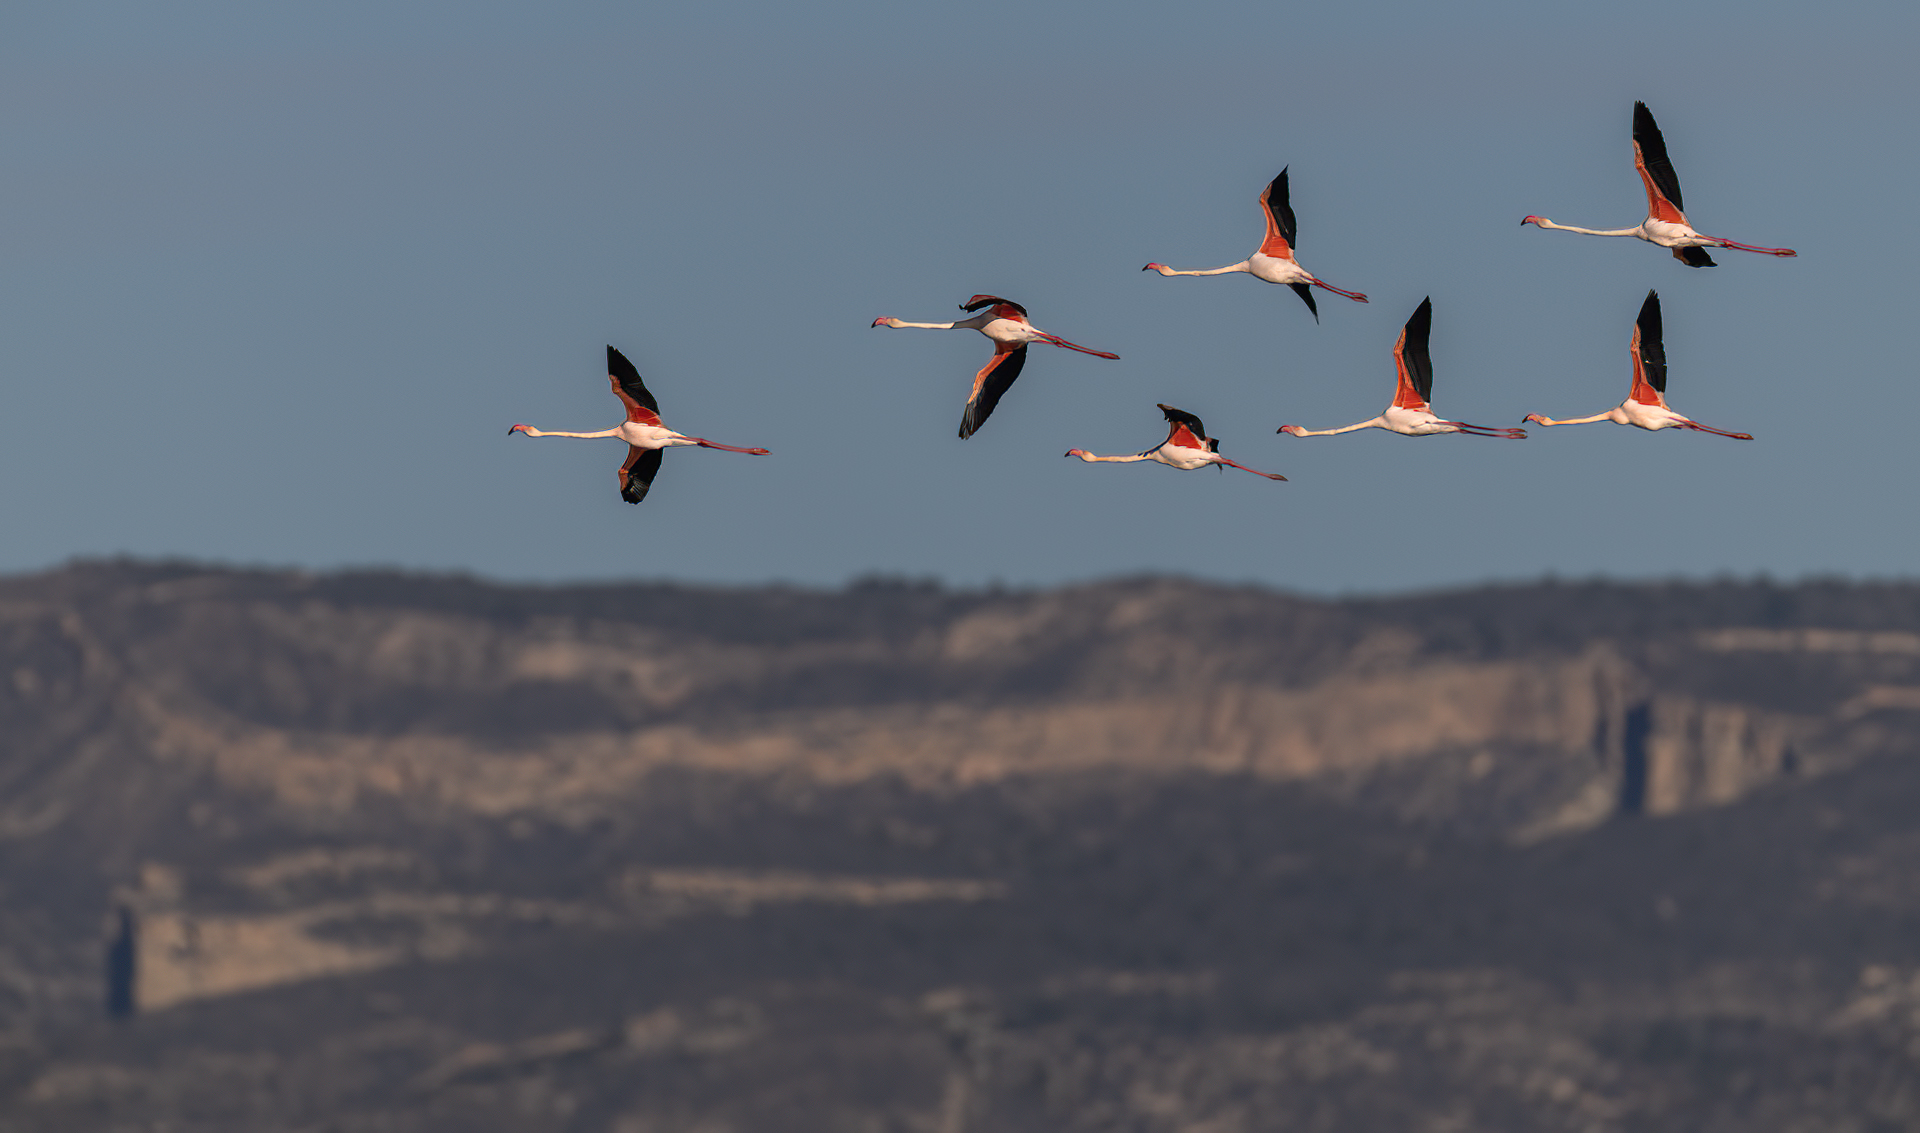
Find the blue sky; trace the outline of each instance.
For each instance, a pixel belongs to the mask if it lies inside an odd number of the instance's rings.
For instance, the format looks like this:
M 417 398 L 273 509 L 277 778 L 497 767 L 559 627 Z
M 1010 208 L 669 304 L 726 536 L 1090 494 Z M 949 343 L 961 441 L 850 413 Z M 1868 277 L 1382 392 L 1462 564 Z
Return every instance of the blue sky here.
M 396 566 L 534 580 L 623 577 L 830 584 L 870 572 L 1025 585 L 1161 570 L 1330 594 L 1540 577 L 1915 574 L 1912 307 L 1916 9 L 1897 4 L 1701 6 L 1135 4 L 9 4 L 0 13 L 0 351 L 2 571 L 116 553 L 305 567 Z M 1625 397 L 1632 320 L 1648 287 L 1662 293 L 1673 406 L 1755 442 L 1600 425 L 1538 432 L 1532 439 L 1275 436 L 1278 425 L 1338 426 L 1375 415 L 1391 397 L 1393 337 L 1423 296 L 1434 298 L 1435 409 L 1481 424 L 1596 413 Z M 1629 227 L 1644 214 L 1628 139 L 1635 98 L 1657 113 L 1698 228 L 1802 253 L 1790 261 L 1726 251 L 1713 271 L 1690 271 L 1653 246 L 1520 228 L 1527 212 L 1590 227 Z M 990 352 L 976 333 L 870 330 L 876 315 L 945 322 L 976 291 L 1016 298 L 1044 330 L 1124 356 L 1118 363 L 1040 347 L 988 426 L 965 443 L 953 436 L 970 377 Z M 618 499 L 619 443 L 507 438 L 511 422 L 587 432 L 619 420 L 601 369 L 608 342 L 634 358 L 672 427 L 776 455 L 673 451 L 644 506 Z M 1372 303 L 1321 294 L 1318 326 L 1292 293 L 1248 278 L 1162 279 L 1140 265 L 1224 266 L 1258 245 L 1260 187 L 1290 165 L 1302 264 Z M 1230 456 L 1291 480 L 1065 461 L 1066 448 L 1137 452 L 1164 437 L 1160 401 L 1200 414 Z

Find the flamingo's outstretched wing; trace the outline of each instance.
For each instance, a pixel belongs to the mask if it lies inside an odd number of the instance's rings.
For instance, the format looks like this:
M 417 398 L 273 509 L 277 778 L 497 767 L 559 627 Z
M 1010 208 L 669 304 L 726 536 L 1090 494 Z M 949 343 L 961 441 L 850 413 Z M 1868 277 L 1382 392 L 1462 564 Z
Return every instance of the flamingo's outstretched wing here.
M 630 445 L 629 453 L 620 470 L 621 494 L 626 503 L 639 504 L 644 499 L 661 466 L 663 449 L 647 449 Z
M 612 390 L 626 407 L 628 421 L 657 426 L 661 424 L 657 402 L 645 385 L 633 364 L 618 350 L 609 345 L 607 349 L 608 373 Z M 629 502 L 639 502 L 636 497 Z
M 1158 404 L 1170 426 L 1168 438 L 1164 443 L 1178 447 L 1196 449 L 1204 452 L 1217 451 L 1217 443 L 1207 436 L 1204 425 L 1197 416 L 1164 404 Z
M 1398 372 L 1398 385 L 1393 405 L 1400 408 L 1425 409 L 1429 407 L 1432 381 L 1432 368 L 1428 348 L 1431 324 L 1431 297 L 1425 299 L 1404 326 L 1394 348 L 1394 355 Z
M 1664 406 L 1667 373 L 1663 342 L 1663 328 L 1661 307 L 1656 291 L 1650 290 L 1638 315 L 1631 343 L 1634 369 L 1631 400 L 1648 405 Z
M 1267 228 L 1265 239 L 1258 254 L 1285 260 L 1293 260 L 1293 248 L 1296 242 L 1296 219 L 1290 206 L 1288 170 L 1284 168 L 1262 192 L 1260 199 Z M 1308 284 L 1294 283 L 1288 285 L 1305 303 L 1318 322 L 1317 305 Z
M 1303 283 L 1293 283 L 1288 285 L 1305 303 L 1318 322 L 1317 307 L 1310 285 Z
M 1636 167 L 1642 177 L 1648 198 L 1649 215 L 1655 219 L 1671 223 L 1686 224 L 1681 192 L 1676 173 L 1669 158 L 1663 137 L 1649 110 L 1643 102 L 1636 101 L 1633 118 L 1633 141 Z
M 1019 312 L 1022 317 L 1028 317 L 1027 309 L 1023 306 L 1010 300 L 991 295 L 980 294 L 974 296 L 965 303 L 960 305 L 960 309 L 970 313 L 985 307 L 997 305 L 1004 305 L 1010 307 Z
M 1289 260 L 1293 258 L 1293 248 L 1296 243 L 1296 223 L 1289 199 L 1288 170 L 1284 168 L 1263 191 L 1260 198 L 1266 224 L 1266 237 L 1258 253 L 1271 257 Z
M 968 438 L 984 424 L 1002 396 L 1018 377 L 1025 364 L 1027 345 L 1012 346 L 998 344 L 994 358 L 977 373 L 957 434 L 962 439 Z

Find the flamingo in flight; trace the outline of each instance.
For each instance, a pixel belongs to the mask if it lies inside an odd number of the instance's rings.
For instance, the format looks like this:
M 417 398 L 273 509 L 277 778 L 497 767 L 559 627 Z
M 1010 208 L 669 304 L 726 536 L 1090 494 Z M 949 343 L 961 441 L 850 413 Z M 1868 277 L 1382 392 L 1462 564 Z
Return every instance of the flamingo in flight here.
M 1639 238 L 1670 249 L 1676 259 L 1695 268 L 1718 266 L 1704 249 L 1719 247 L 1791 258 L 1798 254 L 1791 249 L 1754 246 L 1699 233 L 1692 228 L 1682 211 L 1682 197 L 1677 175 L 1669 159 L 1664 139 L 1648 107 L 1636 100 L 1633 118 L 1633 141 L 1635 164 L 1647 191 L 1649 216 L 1636 227 L 1616 230 L 1597 230 L 1557 224 L 1544 217 L 1527 215 L 1520 224 L 1590 235 Z
M 1119 355 L 1081 347 L 1030 325 L 1024 306 L 993 295 L 975 295 L 959 308 L 968 312 L 989 308 L 985 313 L 960 321 L 945 323 L 916 323 L 885 316 L 873 320 L 872 327 L 935 329 L 976 329 L 988 337 L 995 345 L 994 357 L 976 374 L 957 435 L 966 440 L 984 424 L 1001 398 L 1019 376 L 1025 364 L 1028 344 L 1042 342 L 1107 359 L 1119 359 Z
M 1266 225 L 1266 238 L 1260 248 L 1246 260 L 1229 266 L 1203 270 L 1178 270 L 1159 263 L 1148 263 L 1142 270 L 1153 270 L 1164 276 L 1204 276 L 1246 272 L 1265 282 L 1288 285 L 1304 302 L 1318 322 L 1318 311 L 1310 287 L 1317 286 L 1361 303 L 1369 302 L 1365 294 L 1347 291 L 1325 283 L 1302 268 L 1294 258 L 1293 246 L 1296 242 L 1295 216 L 1289 205 L 1288 170 L 1284 168 L 1261 193 L 1260 202 Z
M 1193 470 L 1207 466 L 1232 466 L 1272 480 L 1286 480 L 1282 475 L 1257 471 L 1219 455 L 1217 440 L 1206 435 L 1205 427 L 1198 417 L 1168 405 L 1158 404 L 1171 426 L 1167 438 L 1157 447 L 1137 454 L 1119 455 L 1097 455 L 1075 447 L 1063 455 L 1077 457 L 1086 462 L 1105 462 L 1126 463 L 1152 460 L 1181 470 Z
M 755 455 L 770 455 L 769 449 L 736 447 L 682 434 L 663 427 L 656 401 L 631 362 L 613 346 L 607 346 L 607 367 L 612 391 L 626 407 L 626 421 L 613 428 L 596 432 L 544 431 L 525 424 L 512 424 L 508 434 L 520 433 L 534 437 L 551 436 L 577 438 L 620 438 L 629 444 L 629 453 L 619 472 L 622 498 L 632 504 L 641 503 L 660 467 L 663 450 L 670 447 L 696 446 Z
M 1411 436 L 1457 433 L 1513 439 L 1526 439 L 1525 430 L 1488 427 L 1440 419 L 1430 409 L 1432 370 L 1428 347 L 1431 323 L 1431 297 L 1425 299 L 1405 324 L 1393 350 L 1398 374 L 1398 384 L 1394 400 L 1381 416 L 1340 428 L 1325 430 L 1310 430 L 1294 425 L 1283 426 L 1276 431 L 1298 437 L 1332 435 L 1370 428 L 1379 428 Z
M 1532 413 L 1523 420 L 1545 426 L 1580 424 L 1607 421 L 1652 430 L 1676 427 L 1743 440 L 1753 440 L 1750 434 L 1728 432 L 1702 425 L 1671 410 L 1665 402 L 1666 374 L 1661 307 L 1656 291 L 1650 289 L 1637 318 L 1630 348 L 1633 360 L 1633 379 L 1629 398 L 1619 406 L 1602 413 L 1578 419 L 1556 420 Z

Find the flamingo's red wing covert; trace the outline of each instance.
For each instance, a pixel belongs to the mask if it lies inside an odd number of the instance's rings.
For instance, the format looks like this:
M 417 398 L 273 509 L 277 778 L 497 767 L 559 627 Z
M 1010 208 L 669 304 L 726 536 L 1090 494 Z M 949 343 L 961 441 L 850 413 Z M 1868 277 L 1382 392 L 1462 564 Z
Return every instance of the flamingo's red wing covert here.
M 1171 430 L 1166 443 L 1174 447 L 1199 450 L 1203 452 L 1211 451 L 1206 440 L 1195 435 L 1189 427 L 1184 424 L 1175 424 Z

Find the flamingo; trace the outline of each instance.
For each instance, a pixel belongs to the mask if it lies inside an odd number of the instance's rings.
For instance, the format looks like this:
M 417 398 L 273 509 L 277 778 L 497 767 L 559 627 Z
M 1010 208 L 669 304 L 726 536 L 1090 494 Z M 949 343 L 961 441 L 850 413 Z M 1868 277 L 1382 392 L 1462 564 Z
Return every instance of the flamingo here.
M 1554 420 L 1538 414 L 1530 414 L 1522 420 L 1548 426 L 1591 423 L 1604 420 L 1651 430 L 1676 427 L 1743 440 L 1753 440 L 1750 434 L 1728 432 L 1702 425 L 1671 410 L 1665 402 L 1666 374 L 1661 307 L 1656 291 L 1650 289 L 1638 315 L 1630 347 L 1633 360 L 1633 379 L 1629 398 L 1619 406 L 1602 413 L 1578 419 Z
M 618 438 L 629 443 L 629 453 L 620 470 L 621 497 L 632 505 L 641 503 L 660 467 L 665 447 L 696 446 L 755 455 L 770 455 L 770 449 L 731 446 L 665 429 L 659 416 L 657 402 L 630 361 L 610 344 L 607 348 L 607 368 L 613 393 L 625 404 L 627 420 L 619 426 L 598 432 L 544 431 L 525 424 L 512 424 L 508 434 L 520 433 L 534 437 L 551 436 L 577 438 Z
M 1431 297 L 1425 299 L 1404 326 L 1393 351 L 1398 373 L 1396 398 L 1381 416 L 1341 428 L 1316 431 L 1293 425 L 1282 426 L 1278 432 L 1300 437 L 1332 435 L 1370 428 L 1379 428 L 1411 436 L 1457 433 L 1524 440 L 1527 435 L 1523 429 L 1502 429 L 1439 419 L 1430 409 L 1432 369 L 1428 348 L 1431 320 Z
M 966 440 L 984 424 L 1001 398 L 1019 376 L 1025 364 L 1027 344 L 1042 342 L 1107 359 L 1118 359 L 1119 355 L 1082 347 L 1031 326 L 1023 305 L 992 295 L 975 295 L 959 308 L 970 313 L 986 306 L 991 310 L 966 320 L 948 323 L 916 323 L 885 316 L 873 320 L 872 327 L 932 329 L 976 329 L 988 337 L 995 345 L 995 355 L 975 376 L 957 436 Z
M 1692 229 L 1683 212 L 1681 191 L 1661 133 L 1645 103 L 1635 101 L 1633 119 L 1633 140 L 1635 165 L 1643 181 L 1648 199 L 1649 216 L 1636 227 L 1616 230 L 1597 230 L 1557 224 L 1544 217 L 1527 215 L 1520 224 L 1597 236 L 1636 237 L 1670 249 L 1675 258 L 1687 265 L 1698 268 L 1718 266 L 1704 248 L 1719 247 L 1791 258 L 1798 254 L 1792 249 L 1755 246 L 1702 234 Z
M 1210 465 L 1235 467 L 1272 480 L 1286 480 L 1283 475 L 1262 472 L 1237 463 L 1219 454 L 1217 440 L 1206 435 L 1205 427 L 1198 417 L 1168 405 L 1158 404 L 1171 426 L 1167 438 L 1156 448 L 1135 454 L 1123 455 L 1098 455 L 1076 448 L 1064 453 L 1068 457 L 1077 457 L 1086 462 L 1108 462 L 1125 463 L 1152 460 L 1180 470 L 1193 470 Z
M 1306 304 L 1317 322 L 1318 312 L 1310 287 L 1317 286 L 1361 303 L 1369 302 L 1365 294 L 1347 291 L 1325 283 L 1306 271 L 1294 260 L 1295 218 L 1289 203 L 1288 170 L 1284 168 L 1262 192 L 1260 202 L 1266 225 L 1266 238 L 1260 248 L 1245 261 L 1225 267 L 1203 270 L 1177 270 L 1158 263 L 1148 263 L 1142 270 L 1153 270 L 1164 276 L 1206 276 L 1245 271 L 1263 281 L 1290 286 Z

